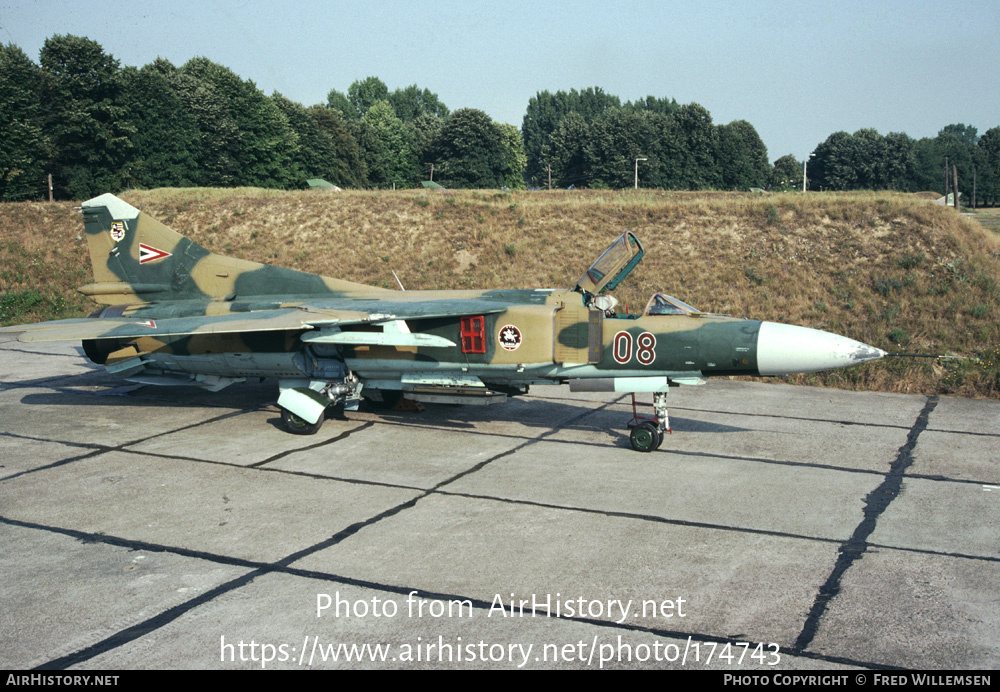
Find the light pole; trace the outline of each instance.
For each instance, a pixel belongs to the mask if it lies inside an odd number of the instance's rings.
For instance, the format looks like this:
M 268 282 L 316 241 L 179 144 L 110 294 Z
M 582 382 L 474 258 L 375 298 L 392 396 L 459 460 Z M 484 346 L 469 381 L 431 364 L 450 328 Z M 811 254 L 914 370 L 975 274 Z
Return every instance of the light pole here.
M 814 157 L 816 153 L 812 152 L 806 157 L 803 162 L 803 185 L 802 192 L 805 193 L 807 185 L 807 167 L 808 159 Z
M 647 161 L 647 158 L 635 158 L 635 173 L 634 186 L 637 191 L 638 188 L 638 161 Z

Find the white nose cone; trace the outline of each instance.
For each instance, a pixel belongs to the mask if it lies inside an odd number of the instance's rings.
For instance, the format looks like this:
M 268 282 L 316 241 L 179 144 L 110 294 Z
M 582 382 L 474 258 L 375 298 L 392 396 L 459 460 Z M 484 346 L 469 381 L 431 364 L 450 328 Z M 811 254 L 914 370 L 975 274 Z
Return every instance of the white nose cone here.
M 840 368 L 878 359 L 884 356 L 885 352 L 877 348 L 836 334 L 799 326 L 768 322 L 762 322 L 759 332 L 757 347 L 758 370 L 760 375 L 778 375 L 815 372 Z

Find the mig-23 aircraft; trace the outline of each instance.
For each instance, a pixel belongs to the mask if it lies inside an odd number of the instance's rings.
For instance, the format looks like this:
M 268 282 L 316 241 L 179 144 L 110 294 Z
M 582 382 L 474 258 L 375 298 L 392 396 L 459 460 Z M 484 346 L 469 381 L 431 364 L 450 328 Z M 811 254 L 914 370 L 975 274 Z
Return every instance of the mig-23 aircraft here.
M 711 376 L 789 374 L 833 369 L 882 358 L 883 350 L 840 336 L 809 328 L 705 313 L 667 294 L 654 293 L 640 315 L 617 312 L 617 300 L 602 292 L 614 289 L 644 257 L 643 245 L 633 233 L 625 232 L 588 268 L 573 288 L 469 291 L 394 291 L 218 255 L 198 245 L 109 193 L 81 204 L 95 281 L 78 290 L 105 306 L 88 317 L 5 328 L 25 341 L 80 340 L 89 359 L 132 382 L 153 385 L 192 385 L 214 390 L 251 378 L 277 378 L 282 422 L 289 432 L 308 435 L 318 430 L 331 403 L 355 410 L 360 400 L 492 404 L 528 391 L 529 385 L 569 383 L 571 390 L 652 394 L 656 418 L 633 421 L 630 439 L 635 450 L 649 451 L 659 447 L 667 427 L 666 395 L 670 384 L 701 384 Z

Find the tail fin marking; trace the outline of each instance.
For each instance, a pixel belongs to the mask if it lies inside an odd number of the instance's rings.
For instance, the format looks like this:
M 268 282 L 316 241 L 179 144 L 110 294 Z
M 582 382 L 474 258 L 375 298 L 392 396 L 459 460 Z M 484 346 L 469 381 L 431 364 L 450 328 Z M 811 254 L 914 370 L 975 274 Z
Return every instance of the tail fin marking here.
M 120 304 L 131 301 L 132 296 L 139 301 L 174 299 L 222 299 L 238 295 L 329 295 L 334 293 L 383 291 L 378 288 L 224 256 L 212 253 L 110 193 L 106 193 L 83 203 L 84 222 L 95 282 L 79 289 L 101 304 Z

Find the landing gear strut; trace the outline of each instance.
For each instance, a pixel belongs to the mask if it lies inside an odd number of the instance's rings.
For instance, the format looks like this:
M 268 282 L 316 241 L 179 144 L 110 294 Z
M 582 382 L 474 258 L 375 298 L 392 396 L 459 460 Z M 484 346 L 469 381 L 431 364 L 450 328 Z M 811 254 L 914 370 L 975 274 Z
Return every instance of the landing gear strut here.
M 281 393 L 277 402 L 281 412 L 282 423 L 285 429 L 292 434 L 305 435 L 315 434 L 320 428 L 325 418 L 326 410 L 330 405 L 341 406 L 356 410 L 359 402 L 362 385 L 355 375 L 348 373 L 341 381 L 305 380 L 287 380 L 278 383 Z
M 650 452 L 656 450 L 662 443 L 664 434 L 673 433 L 669 425 L 669 420 L 666 403 L 667 394 L 663 392 L 656 392 L 653 396 L 653 404 L 637 403 L 635 393 L 631 394 L 633 410 L 633 416 L 627 425 L 630 430 L 630 442 L 633 449 L 640 452 Z M 637 412 L 640 405 L 653 407 L 655 416 L 643 415 Z

